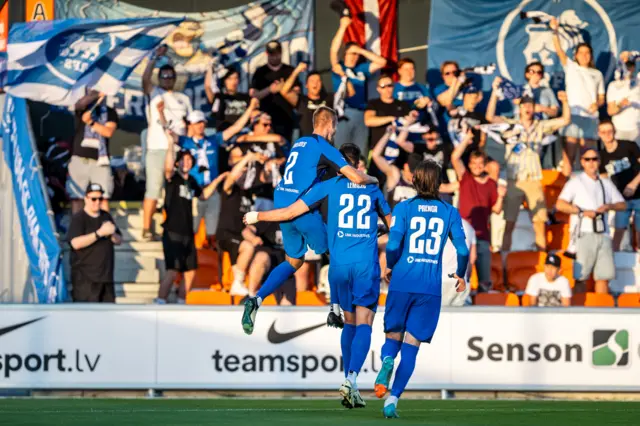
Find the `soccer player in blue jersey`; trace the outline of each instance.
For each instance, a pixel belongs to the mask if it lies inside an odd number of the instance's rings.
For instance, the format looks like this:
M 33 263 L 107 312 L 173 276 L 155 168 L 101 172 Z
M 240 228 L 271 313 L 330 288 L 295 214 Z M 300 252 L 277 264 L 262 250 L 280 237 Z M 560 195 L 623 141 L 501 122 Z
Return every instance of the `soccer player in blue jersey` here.
M 390 218 L 390 208 L 378 186 L 374 184 L 360 185 L 351 182 L 345 177 L 340 175 L 315 186 L 292 205 L 286 208 L 254 214 L 254 218 L 250 218 L 251 214 L 245 215 L 245 223 L 250 224 L 254 221 L 288 221 L 315 209 L 326 199 L 328 204 L 327 232 L 329 245 L 330 259 L 329 278 L 345 317 L 345 323 L 341 338 L 341 346 L 346 378 L 339 391 L 343 398 L 343 404 L 349 408 L 366 406 L 357 388 L 356 379 L 370 349 L 372 326 L 380 291 L 380 269 L 378 258 L 377 229 L 377 217 L 382 217 L 388 226 Z M 360 159 L 360 150 L 355 144 L 345 144 L 339 150 L 353 168 L 357 166 Z
M 301 137 L 294 143 L 286 163 L 283 176 L 275 190 L 274 204 L 277 209 L 290 206 L 304 195 L 319 181 L 327 168 L 331 168 L 353 183 L 359 185 L 378 183 L 377 179 L 357 170 L 348 164 L 340 153 L 330 142 L 335 134 L 337 119 L 336 113 L 330 108 L 323 106 L 317 109 L 313 116 L 314 135 Z M 256 296 L 245 300 L 242 324 L 245 334 L 252 334 L 254 328 L 256 313 L 263 299 L 275 291 L 302 266 L 308 246 L 319 255 L 327 251 L 327 236 L 324 222 L 319 211 L 312 210 L 293 220 L 281 223 L 281 228 L 286 259 L 271 272 Z M 249 217 L 255 219 L 255 214 Z
M 384 321 L 386 340 L 381 350 L 382 365 L 375 382 L 376 395 L 381 399 L 387 391 L 393 370 L 395 358 L 400 351 L 401 358 L 389 396 L 384 404 L 383 413 L 386 418 L 397 418 L 396 405 L 414 370 L 419 347 L 422 342 L 429 343 L 434 335 L 439 318 L 441 302 L 442 259 L 446 238 L 450 238 L 457 252 L 458 262 L 457 271 L 449 276 L 457 279 L 457 292 L 465 291 L 464 278 L 468 262 L 469 252 L 465 243 L 465 236 L 460 215 L 456 209 L 438 198 L 441 175 L 441 169 L 435 162 L 426 161 L 418 165 L 414 173 L 413 182 L 418 195 L 400 203 L 394 208 L 390 232 L 386 250 L 387 260 L 386 277 L 390 277 L 390 284 L 386 302 Z

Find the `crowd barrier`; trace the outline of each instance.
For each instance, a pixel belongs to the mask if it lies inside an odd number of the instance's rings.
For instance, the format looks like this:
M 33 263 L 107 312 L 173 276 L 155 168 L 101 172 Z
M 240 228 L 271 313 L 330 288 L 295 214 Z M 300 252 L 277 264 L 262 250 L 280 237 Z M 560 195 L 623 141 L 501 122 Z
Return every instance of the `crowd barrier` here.
M 241 310 L 237 308 L 78 305 L 4 305 L 0 313 L 0 387 L 40 389 L 218 389 L 251 390 L 276 389 L 289 390 L 336 389 L 343 378 L 338 331 L 325 326 L 327 308 L 261 308 L 253 336 L 245 336 L 240 325 Z M 640 327 L 637 310 L 572 308 L 560 309 L 522 309 L 471 307 L 458 309 L 444 308 L 432 345 L 423 345 L 409 389 L 427 390 L 634 391 L 640 391 Z M 371 389 L 380 365 L 379 352 L 384 340 L 382 310 L 374 322 L 372 345 L 358 382 L 361 389 Z

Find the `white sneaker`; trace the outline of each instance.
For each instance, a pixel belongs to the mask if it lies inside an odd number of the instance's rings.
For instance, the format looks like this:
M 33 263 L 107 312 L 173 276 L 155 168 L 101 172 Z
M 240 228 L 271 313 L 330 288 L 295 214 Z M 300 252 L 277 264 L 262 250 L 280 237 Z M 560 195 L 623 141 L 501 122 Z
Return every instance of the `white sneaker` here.
M 162 305 L 168 304 L 166 303 L 168 302 L 164 299 L 160 298 L 156 298 L 153 300 L 153 304 Z
M 99 156 L 97 163 L 98 166 L 110 166 L 110 161 L 109 156 Z
M 230 290 L 230 294 L 233 296 L 247 296 L 249 295 L 249 291 L 242 283 L 234 281 L 232 285 Z

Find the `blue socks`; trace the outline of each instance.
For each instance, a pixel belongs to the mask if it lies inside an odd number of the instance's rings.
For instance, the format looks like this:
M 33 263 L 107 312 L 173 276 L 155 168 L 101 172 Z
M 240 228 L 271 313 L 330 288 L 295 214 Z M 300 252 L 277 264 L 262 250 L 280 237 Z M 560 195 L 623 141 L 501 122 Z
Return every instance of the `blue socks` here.
M 351 360 L 352 345 L 356 331 L 356 326 L 351 324 L 346 324 L 345 322 L 341 335 L 341 347 L 345 378 L 347 377 Z
M 420 348 L 403 342 L 401 350 L 401 361 L 396 372 L 391 391 L 391 395 L 397 398 L 399 398 L 405 389 L 410 378 L 415 368 L 417 355 Z
M 392 339 L 386 338 L 385 342 L 381 349 L 381 361 L 388 356 L 395 359 L 400 350 L 402 345 L 401 341 L 394 340 Z
M 352 353 L 350 362 L 348 366 L 348 370 L 359 374 L 369 352 L 371 341 L 372 327 L 367 324 L 361 324 L 356 327 L 355 334 L 351 347 L 351 353 Z
M 263 300 L 268 296 L 275 292 L 284 282 L 296 272 L 296 270 L 288 261 L 284 261 L 271 271 L 268 277 L 256 295 Z

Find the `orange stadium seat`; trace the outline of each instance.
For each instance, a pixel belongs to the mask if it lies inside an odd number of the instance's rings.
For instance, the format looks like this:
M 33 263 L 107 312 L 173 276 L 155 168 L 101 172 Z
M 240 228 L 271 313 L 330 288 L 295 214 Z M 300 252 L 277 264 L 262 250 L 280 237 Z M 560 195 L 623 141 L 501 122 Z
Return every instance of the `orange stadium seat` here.
M 478 287 L 478 279 L 476 267 L 475 265 L 472 265 L 472 269 L 471 274 L 469 280 L 471 291 L 476 291 Z
M 193 287 L 194 289 L 201 288 L 208 288 L 217 290 L 221 290 L 222 288 L 219 282 L 218 267 L 218 257 L 215 251 L 208 249 L 201 249 L 197 251 L 198 266 L 195 277 Z
M 531 302 L 531 298 L 529 295 L 525 294 L 523 294 L 521 298 L 521 306 L 525 307 L 529 307 L 532 306 Z
M 230 294 L 223 292 L 212 290 L 195 290 L 188 292 L 186 300 L 186 304 L 193 305 L 232 305 L 232 300 Z
M 566 249 L 569 245 L 570 241 L 570 231 L 569 224 L 565 223 L 559 223 L 555 224 L 549 225 L 546 228 L 546 241 L 548 250 L 562 250 Z
M 323 306 L 327 304 L 326 298 L 322 295 L 319 294 L 314 291 L 299 291 L 296 295 L 296 306 Z
M 588 292 L 589 293 L 577 293 L 573 295 L 571 302 L 572 306 L 599 307 L 614 307 L 614 300 L 613 296 L 609 294 Z
M 261 306 L 277 306 L 277 301 L 274 295 L 272 294 L 263 299 Z
M 640 308 L 640 293 L 624 293 L 619 296 L 617 302 L 617 307 L 628 308 Z
M 506 259 L 507 271 L 507 284 L 509 288 L 518 291 L 524 291 L 531 275 L 544 270 L 544 263 L 546 259 L 546 253 L 537 251 L 516 251 L 508 254 Z M 574 284 L 573 273 L 573 260 L 562 256 L 562 265 L 560 271 L 560 275 L 565 276 L 569 281 L 572 288 Z
M 475 305 L 496 306 L 520 306 L 520 302 L 518 296 L 513 293 L 478 293 L 475 298 Z
M 504 284 L 504 266 L 500 252 L 496 252 L 491 254 L 491 271 L 490 275 L 492 283 L 494 289 L 499 289 L 503 288 Z

